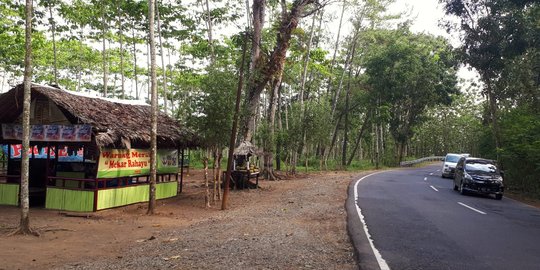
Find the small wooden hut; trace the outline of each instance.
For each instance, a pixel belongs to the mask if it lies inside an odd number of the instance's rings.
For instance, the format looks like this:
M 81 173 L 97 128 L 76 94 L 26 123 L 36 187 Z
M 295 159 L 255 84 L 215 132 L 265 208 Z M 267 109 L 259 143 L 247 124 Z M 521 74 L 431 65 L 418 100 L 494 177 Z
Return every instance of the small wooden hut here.
M 247 141 L 243 141 L 238 147 L 234 149 L 233 156 L 234 156 L 233 165 L 233 170 L 231 173 L 232 182 L 232 186 L 239 189 L 248 188 L 258 188 L 258 179 L 260 172 L 257 164 L 252 158 L 259 155 L 263 152 L 251 143 Z M 250 181 L 253 178 L 257 179 L 255 184 Z
M 86 212 L 122 206 L 149 200 L 149 190 L 150 143 L 151 137 L 150 122 L 151 106 L 140 103 L 91 97 L 49 86 L 33 84 L 31 94 L 31 112 L 30 165 L 29 184 L 31 205 L 43 205 L 49 209 Z M 0 96 L 0 143 L 2 150 L 0 165 L 0 204 L 18 205 L 20 187 L 23 85 L 21 84 Z M 176 121 L 161 112 L 158 117 L 158 149 L 157 168 L 158 172 L 156 198 L 161 199 L 176 196 L 182 187 L 182 173 L 178 174 L 184 149 L 198 146 L 198 140 L 195 133 L 183 127 Z

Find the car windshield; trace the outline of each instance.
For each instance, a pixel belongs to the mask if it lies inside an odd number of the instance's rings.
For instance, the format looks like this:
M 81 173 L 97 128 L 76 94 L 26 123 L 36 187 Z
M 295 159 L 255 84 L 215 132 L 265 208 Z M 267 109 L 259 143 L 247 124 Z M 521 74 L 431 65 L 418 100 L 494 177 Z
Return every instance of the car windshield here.
M 497 172 L 497 169 L 495 165 L 487 162 L 485 161 L 470 161 L 472 162 L 467 162 L 466 166 L 466 170 L 469 171 L 482 172 L 489 173 L 493 173 Z
M 447 155 L 446 158 L 446 162 L 448 162 L 457 163 L 459 160 L 461 156 L 455 155 Z

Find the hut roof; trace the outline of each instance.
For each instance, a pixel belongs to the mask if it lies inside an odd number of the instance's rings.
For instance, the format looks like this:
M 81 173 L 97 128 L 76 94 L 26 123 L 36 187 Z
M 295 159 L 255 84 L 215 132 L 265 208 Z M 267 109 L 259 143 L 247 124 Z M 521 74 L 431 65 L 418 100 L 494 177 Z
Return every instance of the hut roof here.
M 247 141 L 243 141 L 234 151 L 234 155 L 258 155 L 262 153 L 263 152 L 251 143 L 252 142 Z
M 54 87 L 32 84 L 32 98 L 45 97 L 54 103 L 72 124 L 87 124 L 92 126 L 92 130 L 96 140 L 96 144 L 101 147 L 122 148 L 131 148 L 132 145 L 138 147 L 149 147 L 151 139 L 150 132 L 151 107 L 147 105 L 141 105 L 129 104 L 125 102 L 79 95 Z M 194 132 L 184 127 L 178 122 L 164 113 L 158 112 L 158 134 L 157 138 L 159 147 L 197 147 L 200 140 Z M 13 123 L 22 112 L 23 85 L 21 84 L 0 96 L 0 123 Z

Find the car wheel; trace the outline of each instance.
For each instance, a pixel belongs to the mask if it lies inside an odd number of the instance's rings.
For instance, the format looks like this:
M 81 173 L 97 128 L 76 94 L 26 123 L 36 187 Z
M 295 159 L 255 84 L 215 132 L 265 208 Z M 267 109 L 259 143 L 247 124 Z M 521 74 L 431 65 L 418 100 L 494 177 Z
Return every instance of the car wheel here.
M 460 182 L 459 191 L 461 195 L 466 195 L 467 193 L 463 186 L 463 181 Z
M 503 196 L 503 194 L 495 194 L 495 199 L 497 200 L 501 200 Z

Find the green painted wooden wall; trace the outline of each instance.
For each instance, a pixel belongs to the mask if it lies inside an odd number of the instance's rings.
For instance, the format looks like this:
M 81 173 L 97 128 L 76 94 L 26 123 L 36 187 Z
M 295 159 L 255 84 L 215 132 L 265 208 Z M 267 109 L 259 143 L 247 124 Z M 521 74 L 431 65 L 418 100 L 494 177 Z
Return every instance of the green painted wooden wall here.
M 127 205 L 135 203 L 146 202 L 149 200 L 149 185 L 139 185 L 135 186 L 125 187 L 113 189 L 99 190 L 98 193 L 97 210 L 99 210 L 116 207 Z M 158 183 L 156 187 L 156 199 L 162 199 L 176 196 L 177 194 L 178 182 L 168 182 L 166 183 Z
M 80 212 L 89 212 L 93 211 L 94 199 L 94 191 L 73 190 L 58 188 L 48 187 L 46 195 L 46 208 L 51 209 L 71 211 Z
M 2 184 L 4 183 L 0 184 L 0 204 L 5 205 L 11 205 L 18 206 L 19 192 L 19 184 Z

